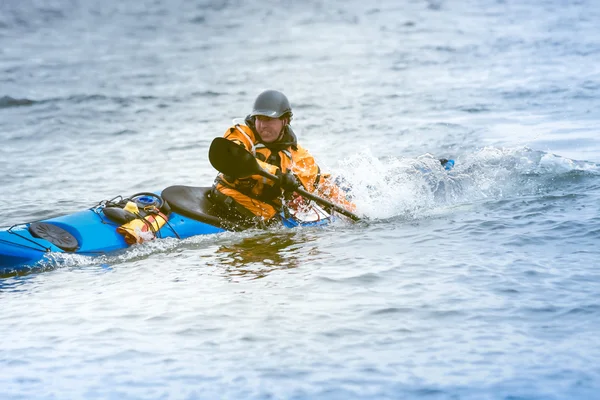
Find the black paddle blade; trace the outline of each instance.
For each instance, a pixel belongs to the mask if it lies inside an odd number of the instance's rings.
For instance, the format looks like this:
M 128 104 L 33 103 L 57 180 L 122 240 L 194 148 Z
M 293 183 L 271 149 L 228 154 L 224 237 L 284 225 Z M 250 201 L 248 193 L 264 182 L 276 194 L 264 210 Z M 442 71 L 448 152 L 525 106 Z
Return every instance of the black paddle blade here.
M 235 178 L 243 178 L 260 173 L 261 169 L 253 155 L 241 146 L 225 138 L 219 137 L 212 141 L 209 151 L 209 161 L 213 167 L 225 175 Z

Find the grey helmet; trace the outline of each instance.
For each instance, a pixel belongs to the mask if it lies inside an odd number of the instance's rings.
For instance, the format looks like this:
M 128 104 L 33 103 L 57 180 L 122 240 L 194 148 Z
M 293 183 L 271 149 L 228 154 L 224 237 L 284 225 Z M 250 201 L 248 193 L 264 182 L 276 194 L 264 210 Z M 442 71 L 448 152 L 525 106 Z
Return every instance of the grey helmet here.
M 267 90 L 259 94 L 254 103 L 252 113 L 251 111 L 250 117 L 259 116 L 257 115 L 266 116 L 272 118 L 279 118 L 287 114 L 290 121 L 293 115 L 290 104 L 286 96 L 281 92 L 274 90 Z

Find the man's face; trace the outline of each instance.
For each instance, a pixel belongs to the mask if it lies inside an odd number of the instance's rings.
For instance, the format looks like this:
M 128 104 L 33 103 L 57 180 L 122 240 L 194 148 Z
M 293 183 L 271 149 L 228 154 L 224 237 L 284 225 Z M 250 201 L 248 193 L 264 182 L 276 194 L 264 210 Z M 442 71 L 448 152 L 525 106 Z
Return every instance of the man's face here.
M 284 121 L 278 118 L 273 118 L 257 115 L 255 121 L 255 127 L 261 138 L 265 143 L 271 143 L 277 140 L 282 130 L 284 125 Z

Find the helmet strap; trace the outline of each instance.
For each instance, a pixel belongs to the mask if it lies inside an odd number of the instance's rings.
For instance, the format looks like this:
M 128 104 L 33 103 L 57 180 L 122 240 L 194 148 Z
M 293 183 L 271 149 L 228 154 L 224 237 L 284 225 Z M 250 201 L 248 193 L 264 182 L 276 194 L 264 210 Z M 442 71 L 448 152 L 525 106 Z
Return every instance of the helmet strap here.
M 286 125 L 284 125 L 279 134 L 277 138 L 274 142 L 278 142 L 279 141 L 283 138 L 285 130 Z
M 276 142 L 277 142 L 282 139 L 285 133 L 287 127 L 289 123 L 289 119 L 287 118 L 282 119 L 282 120 L 284 123 L 279 135 L 275 141 Z

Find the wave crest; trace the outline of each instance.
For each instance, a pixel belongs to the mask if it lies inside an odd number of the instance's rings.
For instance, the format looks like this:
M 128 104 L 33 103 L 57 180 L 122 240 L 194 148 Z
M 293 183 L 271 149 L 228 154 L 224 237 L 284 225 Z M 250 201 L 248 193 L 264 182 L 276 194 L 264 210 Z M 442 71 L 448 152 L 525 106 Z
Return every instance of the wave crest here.
M 357 206 L 359 213 L 373 219 L 384 219 L 393 217 L 418 218 L 435 213 L 436 209 L 489 199 L 498 199 L 548 193 L 557 190 L 565 190 L 577 179 L 593 179 L 600 175 L 600 165 L 590 162 L 573 160 L 553 154 L 524 148 L 501 148 L 487 147 L 472 153 L 463 155 L 456 159 L 456 166 L 450 171 L 445 171 L 437 158 L 429 154 L 413 159 L 398 157 L 376 158 L 369 152 L 363 152 L 343 161 L 336 175 L 338 183 L 345 187 Z
M 25 98 L 15 98 L 8 96 L 2 96 L 4 97 L 0 97 L 0 108 L 4 108 L 24 106 L 28 106 L 32 105 L 36 103 L 36 101 Z

